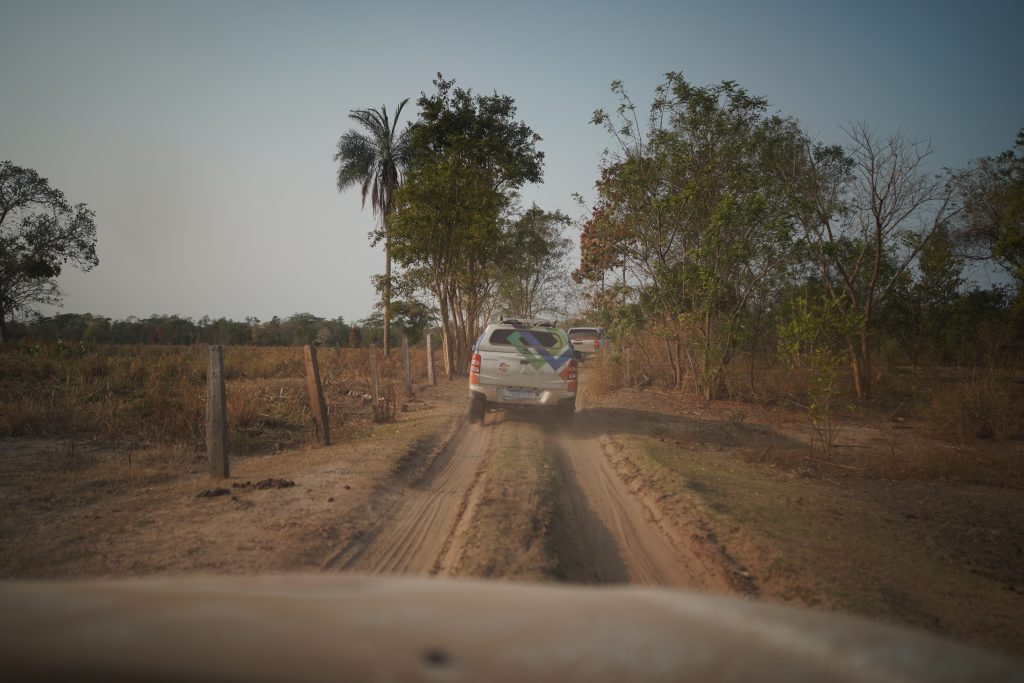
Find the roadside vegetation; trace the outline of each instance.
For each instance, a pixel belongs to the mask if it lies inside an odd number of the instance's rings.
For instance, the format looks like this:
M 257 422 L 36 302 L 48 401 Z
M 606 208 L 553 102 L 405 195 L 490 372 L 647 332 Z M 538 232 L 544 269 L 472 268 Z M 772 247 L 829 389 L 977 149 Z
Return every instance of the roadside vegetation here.
M 606 325 L 616 339 L 614 358 L 606 358 L 597 383 L 605 388 L 658 384 L 709 400 L 734 400 L 783 405 L 804 413 L 814 430 L 815 447 L 825 459 L 831 457 L 838 421 L 866 416 L 923 420 L 956 441 L 1019 439 L 1024 429 L 1024 309 L 1018 260 L 1024 225 L 1024 142 L 998 157 L 979 159 L 964 169 L 937 174 L 928 165 L 931 147 L 903 133 L 884 135 L 865 122 L 847 125 L 845 145 L 826 145 L 810 137 L 794 118 L 771 112 L 767 101 L 730 82 L 700 88 L 674 72 L 658 87 L 646 121 L 621 83 L 612 85 L 620 104 L 612 115 L 598 109 L 592 122 L 606 130 L 613 144 L 601 165 L 596 198 L 581 231 L 581 263 L 573 277 L 587 292 L 590 323 Z M 1001 283 L 984 290 L 971 281 L 970 264 L 981 263 L 998 272 Z
M 633 485 L 658 500 L 664 516 L 705 519 L 710 536 L 753 576 L 756 594 L 763 599 L 840 611 L 926 630 L 1017 654 L 1024 651 L 1024 634 L 1019 617 L 1024 609 L 1024 558 L 1016 530 L 1024 521 L 1024 514 L 1017 502 L 1024 487 L 1024 463 L 1016 450 L 994 442 L 972 447 L 952 447 L 913 426 L 872 421 L 870 425 L 844 423 L 831 461 L 812 456 L 806 445 L 810 430 L 800 417 L 782 409 L 723 401 L 711 404 L 660 389 L 614 391 L 589 404 L 615 446 L 609 457 L 625 461 L 641 480 Z
M 158 445 L 199 452 L 205 448 L 207 357 L 205 346 L 127 346 L 56 343 L 42 344 L 8 344 L 0 346 L 0 436 L 59 436 L 88 437 L 137 448 Z M 268 452 L 304 443 L 314 437 L 301 347 L 259 347 L 227 346 L 225 352 L 230 449 L 235 453 Z M 340 435 L 365 429 L 371 418 L 369 351 L 336 347 L 319 350 L 319 363 L 325 395 L 332 417 L 332 432 Z M 402 367 L 398 354 L 388 359 L 378 357 L 382 393 L 393 401 L 401 399 Z M 426 379 L 426 357 L 422 349 L 411 354 L 414 383 Z

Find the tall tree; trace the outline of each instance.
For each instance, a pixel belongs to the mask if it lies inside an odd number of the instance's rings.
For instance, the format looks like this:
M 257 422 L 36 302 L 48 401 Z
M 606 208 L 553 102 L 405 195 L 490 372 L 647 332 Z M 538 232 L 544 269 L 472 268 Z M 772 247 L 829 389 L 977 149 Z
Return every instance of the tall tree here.
M 951 185 L 925 171 L 924 164 L 932 151 L 929 146 L 898 133 L 882 138 L 869 124 L 857 123 L 847 129 L 848 142 L 845 149 L 808 142 L 801 158 L 785 172 L 793 174 L 794 186 L 799 188 L 798 215 L 806 239 L 812 246 L 820 277 L 834 306 L 833 310 L 846 321 L 841 327 L 850 331 L 846 343 L 857 398 L 870 397 L 872 374 L 872 339 L 881 305 L 895 292 L 932 237 L 954 216 Z
M 439 74 L 435 81 L 436 93 L 419 98 L 420 118 L 413 130 L 411 146 L 415 154 L 405 183 L 397 195 L 396 212 L 391 226 L 395 259 L 422 276 L 437 301 L 441 324 L 443 351 L 449 375 L 466 373 L 473 343 L 478 335 L 484 313 L 505 264 L 515 256 L 512 237 L 519 188 L 526 183 L 540 181 L 544 154 L 535 148 L 540 138 L 526 124 L 515 120 L 516 109 L 513 98 L 496 94 L 485 97 L 457 87 Z
M 534 205 L 511 225 L 511 248 L 515 255 L 503 269 L 497 288 L 495 305 L 501 314 L 525 318 L 556 314 L 564 296 L 564 292 L 568 282 L 568 257 L 572 244 L 570 240 L 564 237 L 562 231 L 570 222 L 569 218 L 561 212 L 547 212 Z
M 86 272 L 98 264 L 94 213 L 82 203 L 71 205 L 60 190 L 53 187 L 34 170 L 17 166 L 8 160 L 0 163 L 0 343 L 7 338 L 7 318 L 18 311 L 31 310 L 35 304 L 59 304 L 61 294 L 54 281 L 65 265 L 70 264 Z
M 609 276 L 619 279 L 620 301 L 637 300 L 648 315 L 650 325 L 664 335 L 677 386 L 688 373 L 697 389 L 708 399 L 719 397 L 724 388 L 725 370 L 732 361 L 746 316 L 774 286 L 785 279 L 789 252 L 793 249 L 791 210 L 774 167 L 779 158 L 792 154 L 801 135 L 794 121 L 767 113 L 767 102 L 729 81 L 706 87 L 691 86 L 680 73 L 669 73 L 657 90 L 645 131 L 620 81 L 611 86 L 620 101 L 615 116 L 598 109 L 592 121 L 613 136 L 618 148 L 606 155 L 597 186 L 598 200 L 581 236 L 581 266 L 574 277 L 603 282 Z
M 959 237 L 967 249 L 967 257 L 982 260 L 992 260 L 1013 278 L 1019 295 L 1024 287 L 1024 128 L 1018 134 L 1015 147 L 994 157 L 981 157 L 955 177 L 956 187 L 962 199 L 964 208 L 959 225 Z
M 394 204 L 394 197 L 409 163 L 409 128 L 398 132 L 398 119 L 407 101 L 407 97 L 399 103 L 392 119 L 388 118 L 386 108 L 350 111 L 350 118 L 361 124 L 366 132 L 350 129 L 339 140 L 334 160 L 338 163 L 337 185 L 339 193 L 353 186 L 359 186 L 363 208 L 369 198 L 375 216 L 380 217 L 380 229 L 374 232 L 374 243 L 382 239 L 385 247 L 385 273 L 379 285 L 384 303 L 383 328 L 383 342 L 385 354 L 390 351 L 391 283 L 391 232 L 389 223 Z

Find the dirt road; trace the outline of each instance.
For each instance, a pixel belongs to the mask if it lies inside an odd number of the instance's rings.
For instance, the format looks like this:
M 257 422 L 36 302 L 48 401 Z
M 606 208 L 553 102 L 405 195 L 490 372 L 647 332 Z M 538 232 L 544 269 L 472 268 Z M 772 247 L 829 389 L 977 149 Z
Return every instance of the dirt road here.
M 565 484 L 563 491 L 564 523 L 562 557 L 572 571 L 566 574 L 571 580 L 588 583 L 627 582 L 648 585 L 661 585 L 723 591 L 729 587 L 723 567 L 694 540 L 694 534 L 686 528 L 688 520 L 669 520 L 662 513 L 656 502 L 641 489 L 633 490 L 626 481 L 631 474 L 620 461 L 617 467 L 613 462 L 616 443 L 601 433 L 598 421 L 584 410 L 577 418 L 578 423 L 575 429 L 560 436 L 554 443 Z
M 522 443 L 540 427 L 546 459 L 558 474 L 560 483 L 548 537 L 548 549 L 556 558 L 559 577 L 577 583 L 630 583 L 674 586 L 726 592 L 730 589 L 725 570 L 694 541 L 694 531 L 678 520 L 669 521 L 642 490 L 633 490 L 627 481 L 629 473 L 613 462 L 615 443 L 603 435 L 602 425 L 581 406 L 574 427 L 568 427 L 543 415 L 490 413 L 483 426 L 463 423 L 418 479 L 381 494 L 377 521 L 327 560 L 324 569 L 382 574 L 455 574 L 467 542 L 467 531 L 480 500 L 488 462 L 510 444 Z
M 378 574 L 446 574 L 459 550 L 461 521 L 467 518 L 484 463 L 490 451 L 494 430 L 464 422 L 449 441 L 442 446 L 425 472 L 409 485 L 383 494 L 386 501 L 383 514 L 377 522 L 326 562 L 324 569 L 354 571 Z

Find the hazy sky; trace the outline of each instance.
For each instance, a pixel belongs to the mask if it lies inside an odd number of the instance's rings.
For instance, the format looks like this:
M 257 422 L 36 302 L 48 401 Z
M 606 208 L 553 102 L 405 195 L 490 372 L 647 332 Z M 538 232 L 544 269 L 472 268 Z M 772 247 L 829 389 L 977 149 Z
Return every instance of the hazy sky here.
M 665 71 L 681 71 L 696 85 L 733 79 L 825 140 L 841 141 L 841 124 L 866 120 L 885 134 L 901 129 L 933 142 L 935 170 L 1008 149 L 1024 122 L 1023 2 L 557 2 L 176 2 L 0 1 L 0 157 L 37 170 L 76 202 L 84 201 L 96 212 L 100 266 L 86 274 L 69 271 L 59 279 L 67 294 L 63 311 L 122 317 L 157 313 L 266 318 L 304 311 L 353 321 L 370 313 L 373 300 L 370 276 L 383 270 L 383 252 L 368 245 L 373 215 L 360 207 L 357 191 L 336 192 L 333 155 L 338 137 L 353 125 L 347 112 L 412 98 L 407 113 L 438 72 L 466 87 L 513 96 L 522 119 L 544 138 L 545 183 L 525 190 L 524 200 L 579 216 L 570 194 L 591 195 L 600 153 L 609 140 L 588 122 L 594 108 L 615 106 L 608 84 L 621 78 L 638 102 L 646 102 Z

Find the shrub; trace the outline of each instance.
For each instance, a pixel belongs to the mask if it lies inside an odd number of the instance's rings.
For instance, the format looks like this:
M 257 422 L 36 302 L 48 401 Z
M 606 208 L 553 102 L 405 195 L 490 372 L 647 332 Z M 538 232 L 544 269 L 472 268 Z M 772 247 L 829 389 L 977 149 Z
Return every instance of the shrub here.
M 1024 428 L 1024 386 L 1010 382 L 998 380 L 993 372 L 985 372 L 980 376 L 944 388 L 934 396 L 926 411 L 926 416 L 935 430 L 942 435 L 957 441 L 969 441 L 975 439 L 996 439 L 1003 440 L 1019 436 Z
M 624 376 L 621 360 L 608 353 L 604 353 L 587 362 L 587 378 L 586 391 L 595 396 L 603 396 L 624 385 Z

